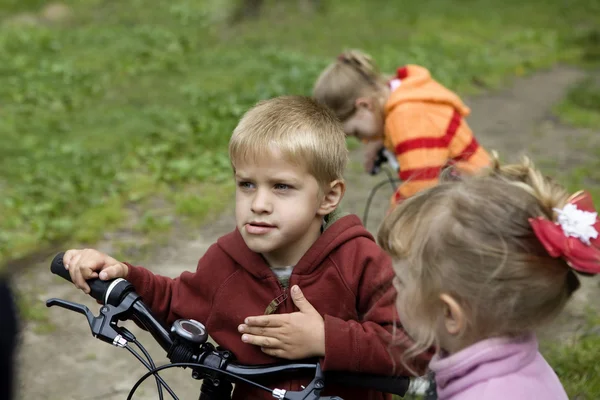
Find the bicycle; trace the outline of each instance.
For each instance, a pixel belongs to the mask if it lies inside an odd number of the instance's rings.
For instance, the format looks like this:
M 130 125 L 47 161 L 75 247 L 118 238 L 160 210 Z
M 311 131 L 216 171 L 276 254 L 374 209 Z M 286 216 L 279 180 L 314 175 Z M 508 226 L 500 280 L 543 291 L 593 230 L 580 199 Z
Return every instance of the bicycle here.
M 373 176 L 378 174 L 382 171 L 384 171 L 387 178 L 373 186 L 370 192 L 366 203 L 362 221 L 364 226 L 367 226 L 368 215 L 372 200 L 377 191 L 388 183 L 390 184 L 393 192 L 395 193 L 398 187 L 398 185 L 402 180 L 398 177 L 400 169 L 399 163 L 397 161 L 395 155 L 383 146 L 378 152 L 373 167 L 369 173 Z M 439 176 L 445 180 L 460 180 L 460 175 L 453 167 L 454 163 L 450 160 L 442 169 L 441 175 Z M 393 173 L 397 176 L 395 177 L 391 174 Z
M 397 189 L 398 185 L 401 180 L 397 177 L 392 176 L 390 169 L 398 176 L 399 169 L 399 165 L 394 154 L 390 152 L 387 148 L 383 147 L 378 151 L 373 167 L 369 173 L 373 176 L 378 174 L 382 171 L 384 171 L 386 175 L 386 179 L 376 184 L 370 191 L 365 207 L 362 220 L 364 226 L 366 227 L 367 225 L 368 216 L 372 201 L 377 191 L 388 183 L 391 185 L 393 194 Z M 387 163 L 390 168 L 385 167 Z
M 247 366 L 235 363 L 235 358 L 232 353 L 208 342 L 208 333 L 202 323 L 189 319 L 179 319 L 168 329 L 156 319 L 127 280 L 120 278 L 110 281 L 102 281 L 98 279 L 88 280 L 90 295 L 101 304 L 99 316 L 95 316 L 87 306 L 56 298 L 46 300 L 46 307 L 57 306 L 86 315 L 93 337 L 120 348 L 124 348 L 137 358 L 148 370 L 134 385 L 129 393 L 127 400 L 131 399 L 139 386 L 152 375 L 156 380 L 159 399 L 163 399 L 163 387 L 172 398 L 178 400 L 177 396 L 157 372 L 176 367 L 191 368 L 193 379 L 202 380 L 200 391 L 199 400 L 224 400 L 231 399 L 233 384 L 243 382 L 271 393 L 276 400 L 344 400 L 335 396 L 320 396 L 327 381 L 347 386 L 356 386 L 398 395 L 403 397 L 408 389 L 410 381 L 409 377 L 395 377 L 371 375 L 363 375 L 341 372 L 323 372 L 318 361 L 291 362 L 283 364 Z M 148 352 L 130 331 L 117 322 L 131 320 L 147 330 L 166 352 L 170 363 L 157 367 Z M 287 373 L 308 372 L 314 371 L 314 378 L 302 391 L 289 391 L 266 387 L 255 381 Z M 63 264 L 64 251 L 56 255 L 51 263 L 51 272 L 71 282 L 70 276 Z M 141 356 L 130 344 L 135 345 L 146 359 Z

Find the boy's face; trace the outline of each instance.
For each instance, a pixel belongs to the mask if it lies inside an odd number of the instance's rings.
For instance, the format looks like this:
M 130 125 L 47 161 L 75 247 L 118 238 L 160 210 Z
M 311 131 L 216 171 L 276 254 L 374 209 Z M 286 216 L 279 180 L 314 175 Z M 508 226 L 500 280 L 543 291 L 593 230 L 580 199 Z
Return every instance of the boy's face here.
M 275 151 L 255 162 L 245 161 L 236 163 L 236 224 L 245 242 L 251 250 L 262 254 L 271 267 L 294 266 L 320 235 L 322 216 L 319 211 L 323 197 L 319 189 L 319 185 L 315 177 L 309 174 L 305 166 L 292 164 L 282 158 L 280 154 Z

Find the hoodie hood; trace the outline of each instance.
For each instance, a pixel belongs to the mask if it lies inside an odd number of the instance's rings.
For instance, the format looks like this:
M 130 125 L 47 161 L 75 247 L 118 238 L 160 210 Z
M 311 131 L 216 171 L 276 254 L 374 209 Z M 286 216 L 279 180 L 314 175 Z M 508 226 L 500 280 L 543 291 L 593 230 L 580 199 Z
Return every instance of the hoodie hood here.
M 446 88 L 432 78 L 429 71 L 425 68 L 417 65 L 408 65 L 398 69 L 396 76 L 390 83 L 393 90 L 385 105 L 385 112 L 388 116 L 395 107 L 403 103 L 410 102 L 426 102 L 446 104 L 451 106 L 456 110 L 464 117 L 470 115 L 470 110 L 455 93 Z
M 306 275 L 310 274 L 321 265 L 331 252 L 346 242 L 358 237 L 365 237 L 373 241 L 373 236 L 365 229 L 360 220 L 356 215 L 347 215 L 334 222 L 331 226 L 327 228 L 294 267 L 294 274 L 299 275 Z M 239 265 L 245 269 L 251 274 L 259 279 L 263 279 L 272 276 L 270 267 L 261 255 L 249 249 L 242 237 L 240 232 L 236 228 L 234 231 L 218 239 L 217 243 L 220 248 Z

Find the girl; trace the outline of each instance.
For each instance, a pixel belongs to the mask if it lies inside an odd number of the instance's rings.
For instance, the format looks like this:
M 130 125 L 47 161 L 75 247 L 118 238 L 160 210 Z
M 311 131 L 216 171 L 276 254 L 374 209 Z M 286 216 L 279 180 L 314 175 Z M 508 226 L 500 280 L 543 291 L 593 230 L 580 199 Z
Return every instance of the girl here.
M 377 154 L 384 145 L 396 155 L 400 168 L 399 174 L 404 183 L 399 187 L 392 200 L 393 204 L 437 183 L 442 168 L 448 164 L 456 164 L 458 171 L 472 172 L 489 165 L 489 157 L 486 151 L 478 144 L 464 118 L 471 112 L 457 95 L 432 79 L 428 70 L 415 64 L 401 67 L 391 79 L 380 74 L 369 56 L 359 51 L 349 51 L 341 54 L 334 63 L 327 67 L 318 78 L 313 91 L 315 99 L 331 108 L 342 122 L 347 135 L 355 136 L 365 142 L 365 169 L 370 172 Z
M 529 162 L 501 167 L 495 160 L 491 169 L 476 176 L 456 182 L 441 183 L 408 199 L 396 208 L 383 223 L 378 235 L 379 244 L 396 259 L 396 283 L 400 288 L 397 303 L 399 313 L 415 343 L 409 354 L 415 355 L 433 345 L 437 351 L 429 366 L 434 373 L 440 400 L 469 400 L 524 399 L 566 400 L 567 396 L 558 378 L 539 352 L 534 331 L 557 315 L 580 284 L 576 273 L 600 274 L 600 224 L 588 192 L 580 192 L 570 197 L 563 188 L 542 176 Z

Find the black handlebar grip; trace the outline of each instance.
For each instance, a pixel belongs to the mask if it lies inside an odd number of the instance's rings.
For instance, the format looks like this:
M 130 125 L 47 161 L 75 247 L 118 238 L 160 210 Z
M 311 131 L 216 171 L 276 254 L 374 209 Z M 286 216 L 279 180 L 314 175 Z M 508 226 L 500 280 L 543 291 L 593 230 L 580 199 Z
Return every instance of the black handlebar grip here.
M 326 373 L 326 380 L 346 386 L 354 386 L 372 389 L 386 393 L 396 394 L 394 395 L 404 396 L 408 390 L 410 383 L 410 378 L 403 376 L 393 377 L 389 376 L 369 375 L 362 374 L 358 375 L 350 373 L 334 372 Z
M 59 252 L 54 258 L 51 263 L 51 272 L 56 275 L 57 275 L 70 282 L 72 282 L 69 272 L 64 266 L 63 259 L 66 252 Z
M 383 146 L 378 150 L 377 155 L 374 164 L 370 172 L 370 175 L 376 175 L 380 172 L 382 164 L 383 165 L 386 161 L 387 163 L 387 158 L 384 152 L 385 148 Z
M 113 281 L 103 281 L 99 279 L 91 279 L 86 281 L 90 288 L 90 296 L 103 304 L 105 303 L 105 296 L 108 289 L 112 282 Z M 54 258 L 51 263 L 51 272 L 56 275 L 57 275 L 70 282 L 72 282 L 69 272 L 65 267 L 63 260 L 65 252 L 59 252 Z

